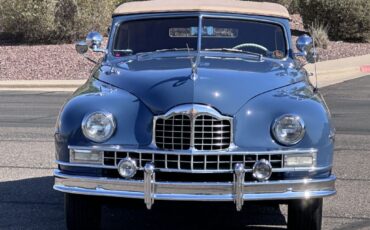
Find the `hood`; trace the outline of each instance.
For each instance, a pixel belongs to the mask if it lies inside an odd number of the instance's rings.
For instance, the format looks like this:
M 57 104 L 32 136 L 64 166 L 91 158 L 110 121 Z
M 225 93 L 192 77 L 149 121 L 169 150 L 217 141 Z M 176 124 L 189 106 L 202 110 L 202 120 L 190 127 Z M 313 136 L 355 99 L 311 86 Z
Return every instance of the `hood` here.
M 214 57 L 203 56 L 198 58 L 198 65 L 197 72 L 199 77 L 195 80 L 191 79 L 192 67 L 189 57 L 168 57 L 145 59 L 134 59 L 109 63 L 118 71 L 114 74 L 109 74 L 112 67 L 104 65 L 101 68 L 100 80 L 127 91 L 139 98 L 154 114 L 164 114 L 173 107 L 183 104 L 190 104 L 195 103 L 209 105 L 213 107 L 223 114 L 228 115 L 233 115 L 249 100 L 254 97 L 265 92 L 304 80 L 303 75 L 295 69 L 282 62 L 267 60 L 257 61 L 248 59 L 236 58 Z

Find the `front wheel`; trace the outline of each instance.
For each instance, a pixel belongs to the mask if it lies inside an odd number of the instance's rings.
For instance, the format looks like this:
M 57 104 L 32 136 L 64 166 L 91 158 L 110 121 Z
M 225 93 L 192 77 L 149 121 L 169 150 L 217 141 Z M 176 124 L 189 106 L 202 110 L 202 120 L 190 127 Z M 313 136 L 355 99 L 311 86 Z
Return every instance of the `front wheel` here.
M 71 230 L 84 229 L 100 229 L 101 217 L 101 203 L 99 197 L 79 195 L 73 194 L 65 194 L 65 215 L 66 219 L 67 229 Z
M 321 230 L 322 218 L 322 214 L 323 200 L 324 199 L 320 198 L 318 199 L 298 200 L 290 202 L 288 205 L 288 230 L 294 230 L 298 229 L 303 230 Z

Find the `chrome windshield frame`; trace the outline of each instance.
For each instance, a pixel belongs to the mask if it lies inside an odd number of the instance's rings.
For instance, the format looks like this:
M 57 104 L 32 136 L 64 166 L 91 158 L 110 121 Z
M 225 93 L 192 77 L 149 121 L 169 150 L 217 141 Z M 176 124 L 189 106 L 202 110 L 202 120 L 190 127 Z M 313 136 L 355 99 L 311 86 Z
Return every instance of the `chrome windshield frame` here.
M 271 58 L 278 61 L 286 61 L 290 57 L 290 53 L 291 47 L 289 38 L 286 26 L 281 22 L 277 20 L 263 16 L 248 15 L 232 14 L 229 13 L 225 14 L 216 13 L 198 12 L 182 12 L 180 13 L 165 13 L 145 14 L 126 16 L 119 16 L 123 18 L 122 19 L 113 24 L 110 36 L 114 38 L 109 39 L 108 46 L 108 56 L 114 57 L 114 51 L 113 47 L 116 39 L 118 35 L 118 30 L 121 24 L 126 22 L 143 20 L 148 19 L 171 18 L 186 18 L 197 17 L 198 19 L 197 49 L 196 50 L 198 54 L 210 51 L 202 51 L 202 27 L 204 18 L 225 19 L 232 19 L 237 20 L 252 21 L 264 23 L 268 23 L 277 25 L 281 27 L 284 33 L 285 44 L 286 48 L 286 54 L 284 58 L 279 59 Z M 135 56 L 136 55 L 129 55 L 124 57 Z M 264 56 L 264 58 L 269 58 Z

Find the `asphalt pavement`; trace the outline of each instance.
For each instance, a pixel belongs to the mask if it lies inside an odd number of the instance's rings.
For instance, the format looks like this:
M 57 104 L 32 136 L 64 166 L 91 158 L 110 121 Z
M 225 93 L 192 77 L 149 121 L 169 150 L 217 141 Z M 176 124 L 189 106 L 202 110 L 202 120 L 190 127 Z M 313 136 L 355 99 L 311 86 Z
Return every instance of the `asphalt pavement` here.
M 52 92 L 0 91 L 0 229 L 65 229 L 63 207 L 63 194 L 52 190 L 53 181 L 52 170 L 55 166 L 53 136 L 55 120 L 62 105 L 70 93 Z M 334 173 L 338 176 L 337 186 L 338 194 L 324 200 L 324 210 L 323 229 L 370 229 L 370 80 L 370 76 L 367 76 L 321 89 L 331 110 L 337 131 Z M 134 225 L 136 229 L 274 229 L 285 229 L 286 209 L 283 205 L 279 209 L 247 204 L 242 213 L 236 213 L 234 205 L 225 206 L 217 204 L 200 203 L 156 203 L 151 212 L 146 211 L 143 204 L 141 208 L 128 213 L 124 211 L 125 202 L 119 202 L 113 201 L 104 207 L 103 223 L 106 229 L 127 229 L 129 224 Z M 132 217 L 128 223 L 122 221 L 122 215 L 128 215 Z

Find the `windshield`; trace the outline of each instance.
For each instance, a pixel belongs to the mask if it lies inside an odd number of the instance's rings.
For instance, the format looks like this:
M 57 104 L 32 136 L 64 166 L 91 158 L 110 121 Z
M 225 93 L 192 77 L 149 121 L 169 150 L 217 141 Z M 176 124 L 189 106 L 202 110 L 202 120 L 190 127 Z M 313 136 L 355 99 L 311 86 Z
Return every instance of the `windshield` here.
M 225 50 L 229 49 L 238 50 L 254 53 L 267 57 L 274 58 L 283 58 L 287 55 L 286 47 L 286 43 L 283 28 L 275 24 L 267 23 L 263 22 L 242 20 L 209 18 L 204 18 L 203 23 L 202 50 Z
M 201 50 L 205 51 L 230 52 L 253 54 L 265 57 L 280 59 L 286 57 L 287 53 L 286 41 L 283 27 L 276 24 L 249 20 L 234 19 L 204 18 L 202 24 Z M 198 31 L 199 17 L 189 17 L 187 18 L 163 18 L 123 22 L 119 27 L 115 39 L 113 52 L 114 56 L 118 57 L 140 53 L 154 52 L 198 50 Z
M 175 28 L 197 28 L 198 22 L 198 17 L 193 17 L 191 18 L 165 18 L 123 22 L 119 27 L 114 44 L 114 55 L 118 57 L 126 55 L 147 52 L 152 52 L 157 50 L 172 49 L 179 49 L 183 50 L 188 48 L 192 50 L 197 50 L 197 36 L 182 36 L 180 37 L 176 36 L 176 32 Z

